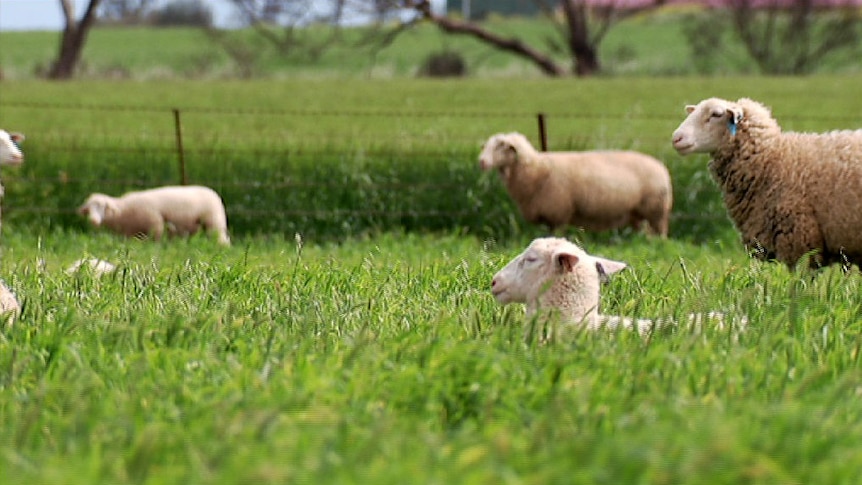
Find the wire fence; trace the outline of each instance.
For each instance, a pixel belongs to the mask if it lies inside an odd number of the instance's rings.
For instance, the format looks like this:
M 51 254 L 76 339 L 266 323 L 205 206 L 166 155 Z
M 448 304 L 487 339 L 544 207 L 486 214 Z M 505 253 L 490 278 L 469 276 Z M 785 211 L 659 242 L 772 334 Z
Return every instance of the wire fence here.
M 508 224 L 513 207 L 500 184 L 480 177 L 476 163 L 480 141 L 489 134 L 489 127 L 513 125 L 536 141 L 540 148 L 573 149 L 620 147 L 672 154 L 668 136 L 683 116 L 650 112 L 617 113 L 455 112 L 428 110 L 342 109 L 260 110 L 187 107 L 179 108 L 131 105 L 56 104 L 2 100 L 0 110 L 19 110 L 53 119 L 56 129 L 43 134 L 29 133 L 25 151 L 36 168 L 2 173 L 7 192 L 3 217 L 19 215 L 59 216 L 66 221 L 75 216 L 75 201 L 81 201 L 90 191 L 119 192 L 136 188 L 189 183 L 214 186 L 225 198 L 229 216 L 257 227 L 259 219 L 312 219 L 335 223 L 353 219 L 376 227 L 433 218 L 433 227 L 445 226 L 447 220 L 457 227 L 474 224 Z M 711 181 L 679 166 L 673 176 L 677 203 L 673 218 L 705 226 L 727 220 Z M 786 121 L 839 127 L 858 123 L 858 117 L 824 116 L 784 117 Z M 496 223 L 475 214 L 495 204 L 499 205 Z M 448 141 L 431 149 L 428 132 Z M 244 143 L 229 144 L 234 126 L 251 126 L 234 130 Z M 428 128 L 448 119 L 454 122 L 439 130 Z M 300 136 L 281 126 L 302 127 Z M 26 197 L 35 186 L 42 197 Z M 366 165 L 359 175 L 352 167 L 358 164 Z M 75 124 L 76 117 L 87 117 L 88 121 Z M 387 124 L 377 132 L 367 127 Z M 356 132 L 357 125 L 368 131 Z

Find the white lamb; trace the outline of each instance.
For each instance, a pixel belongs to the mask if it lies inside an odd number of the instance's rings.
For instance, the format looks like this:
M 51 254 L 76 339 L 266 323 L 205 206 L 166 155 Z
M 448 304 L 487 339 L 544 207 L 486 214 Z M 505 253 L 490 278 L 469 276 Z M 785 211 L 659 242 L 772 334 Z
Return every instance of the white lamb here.
M 24 156 L 17 144 L 24 141 L 24 135 L 19 133 L 10 133 L 0 129 L 0 165 L 15 166 L 22 164 L 24 160 Z M 0 199 L 4 194 L 4 188 L 0 182 Z
M 166 230 L 171 235 L 191 235 L 202 229 L 217 233 L 219 243 L 229 245 L 230 241 L 227 230 L 227 221 L 224 205 L 219 195 L 211 188 L 200 186 L 169 186 L 147 190 L 129 192 L 118 198 L 98 193 L 91 194 L 78 211 L 81 215 L 86 216 L 94 226 L 105 226 L 118 233 L 131 237 L 151 237 L 158 241 Z
M 659 160 L 639 152 L 623 151 L 538 152 L 522 133 L 495 134 L 486 141 L 479 157 L 480 168 L 484 170 L 497 169 L 510 195 L 518 206 L 522 215 L 528 222 L 544 224 L 553 229 L 568 224 L 594 231 L 600 231 L 630 226 L 638 230 L 646 220 L 649 232 L 666 238 L 672 204 L 672 190 L 671 179 L 667 169 Z
M 14 293 L 0 280 L 0 322 L 4 322 L 8 326 L 10 326 L 21 312 L 21 307 Z
M 81 258 L 74 262 L 65 270 L 66 274 L 72 275 L 81 271 L 89 271 L 94 276 L 100 276 L 111 273 L 116 270 L 116 266 L 110 262 L 96 258 Z
M 600 286 L 609 276 L 627 267 L 626 263 L 591 255 L 575 244 L 565 239 L 549 237 L 535 239 L 526 250 L 516 257 L 492 278 L 491 289 L 497 301 L 504 305 L 511 303 L 525 303 L 527 317 L 557 317 L 563 323 L 572 324 L 592 330 L 603 328 L 633 328 L 643 335 L 655 328 L 675 324 L 671 319 L 634 319 L 627 317 L 604 315 L 599 312 Z M 719 312 L 688 314 L 690 324 L 700 326 L 706 319 L 720 328 L 724 327 L 725 315 Z M 741 327 L 747 324 L 747 319 L 743 317 L 736 322 Z
M 0 165 L 20 165 L 24 160 L 24 156 L 20 149 L 17 145 L 24 141 L 24 135 L 19 133 L 10 133 L 0 129 Z

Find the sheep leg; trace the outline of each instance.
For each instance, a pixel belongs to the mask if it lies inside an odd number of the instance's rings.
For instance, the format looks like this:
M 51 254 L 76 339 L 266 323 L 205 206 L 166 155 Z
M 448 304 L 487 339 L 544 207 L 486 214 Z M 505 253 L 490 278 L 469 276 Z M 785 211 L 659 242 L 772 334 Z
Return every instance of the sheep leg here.
M 663 217 L 650 219 L 648 221 L 648 233 L 652 235 L 658 236 L 662 238 L 666 238 L 669 230 L 669 222 L 667 217 L 661 216 Z

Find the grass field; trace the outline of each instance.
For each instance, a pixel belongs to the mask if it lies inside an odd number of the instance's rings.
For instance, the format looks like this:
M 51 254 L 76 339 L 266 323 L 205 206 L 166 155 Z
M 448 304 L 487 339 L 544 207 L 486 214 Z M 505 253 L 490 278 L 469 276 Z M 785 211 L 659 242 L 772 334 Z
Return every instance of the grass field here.
M 6 483 L 455 483 L 856 484 L 862 471 L 861 275 L 830 268 L 815 275 L 790 273 L 782 266 L 751 261 L 739 245 L 700 155 L 682 160 L 669 146 L 670 133 L 683 117 L 682 106 L 708 96 L 750 96 L 770 104 L 786 128 L 816 131 L 861 125 L 857 76 L 817 76 L 805 78 L 636 78 L 586 80 L 482 79 L 443 82 L 400 80 L 160 81 L 80 81 L 58 84 L 29 81 L 0 82 L 0 117 L 5 127 L 27 133 L 25 166 L 2 171 L 5 188 L 1 274 L 25 304 L 19 321 L 0 332 L 0 475 Z M 604 290 L 604 313 L 653 317 L 716 309 L 750 319 L 750 327 L 739 335 L 717 329 L 662 331 L 645 339 L 629 332 L 581 333 L 543 344 L 530 337 L 521 307 L 498 307 L 488 291 L 491 276 L 543 230 L 520 222 L 497 179 L 476 169 L 479 143 L 495 131 L 521 130 L 535 138 L 535 112 L 548 113 L 551 148 L 633 146 L 666 161 L 674 178 L 676 205 L 670 240 L 660 241 L 625 232 L 597 235 L 566 231 L 593 253 L 630 263 Z M 122 240 L 87 228 L 70 210 L 92 190 L 110 191 L 176 181 L 173 107 L 181 110 L 191 180 L 218 186 L 226 195 L 234 245 L 227 250 L 204 238 L 158 243 Z M 104 278 L 64 274 L 64 267 L 86 254 L 119 263 L 120 271 Z M 353 216 L 337 212 L 357 205 L 365 211 Z

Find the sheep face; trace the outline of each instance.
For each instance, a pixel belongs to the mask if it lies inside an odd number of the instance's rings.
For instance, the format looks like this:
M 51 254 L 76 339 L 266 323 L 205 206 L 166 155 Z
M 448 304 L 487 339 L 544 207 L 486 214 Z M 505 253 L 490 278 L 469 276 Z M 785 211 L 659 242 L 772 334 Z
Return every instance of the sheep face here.
M 78 208 L 77 212 L 81 215 L 87 217 L 91 224 L 95 226 L 100 226 L 105 218 L 113 215 L 119 213 L 119 207 L 113 198 L 104 194 L 95 193 L 90 195 L 83 205 Z
M 517 161 L 517 151 L 513 145 L 505 134 L 495 134 L 486 141 L 479 156 L 479 164 L 481 169 L 485 171 L 493 169 L 502 169 L 513 164 Z
M 20 165 L 24 160 L 24 156 L 17 144 L 24 141 L 24 136 L 19 133 L 10 133 L 0 129 L 0 165 Z
M 728 137 L 735 136 L 738 124 L 743 119 L 743 109 L 737 104 L 726 100 L 715 98 L 711 98 L 694 105 L 686 106 L 687 117 L 674 132 L 672 138 L 673 145 L 677 152 L 682 155 L 693 153 L 713 153 L 721 146 Z
M 625 268 L 627 264 L 590 255 L 576 245 L 562 238 L 540 238 L 533 241 L 525 251 L 516 257 L 492 278 L 491 289 L 496 300 L 501 304 L 534 302 L 559 279 L 570 274 L 577 274 L 581 282 L 594 282 L 594 287 L 598 288 L 599 283 L 606 280 L 607 275 L 617 272 Z M 571 288 L 573 292 L 581 288 Z

